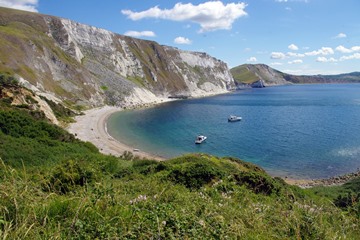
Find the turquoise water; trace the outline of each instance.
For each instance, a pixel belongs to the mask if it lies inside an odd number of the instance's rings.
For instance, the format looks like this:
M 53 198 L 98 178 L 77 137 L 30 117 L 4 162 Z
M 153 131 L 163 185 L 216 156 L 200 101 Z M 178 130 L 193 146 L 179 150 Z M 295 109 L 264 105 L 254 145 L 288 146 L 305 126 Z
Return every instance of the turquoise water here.
M 152 108 L 115 113 L 108 120 L 108 131 L 115 138 L 136 148 L 165 157 L 174 157 L 185 153 L 200 152 L 208 153 L 220 156 L 234 156 L 259 165 L 274 175 L 298 178 L 324 178 L 354 171 L 360 167 L 360 85 L 352 84 L 336 84 L 332 85 L 296 85 L 244 90 L 229 94 L 205 98 L 170 102 Z M 208 137 L 207 141 L 200 145 L 195 145 L 194 140 L 199 133 Z M 231 114 L 241 116 L 243 121 L 229 123 L 226 118 Z

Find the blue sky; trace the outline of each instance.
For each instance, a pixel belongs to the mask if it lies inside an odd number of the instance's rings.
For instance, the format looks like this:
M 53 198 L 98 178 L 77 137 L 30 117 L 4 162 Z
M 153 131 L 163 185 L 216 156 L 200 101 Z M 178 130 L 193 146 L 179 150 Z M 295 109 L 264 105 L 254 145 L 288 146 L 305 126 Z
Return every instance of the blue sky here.
M 67 0 L 0 0 L 0 6 L 18 8 L 61 17 L 102 28 L 118 33 L 158 42 L 163 45 L 173 46 L 180 49 L 205 52 L 227 63 L 230 68 L 245 63 L 263 63 L 281 71 L 294 74 L 335 74 L 356 71 L 360 71 L 360 0 L 276 0 L 218 1 L 198 0 L 194 1 L 150 0 Z

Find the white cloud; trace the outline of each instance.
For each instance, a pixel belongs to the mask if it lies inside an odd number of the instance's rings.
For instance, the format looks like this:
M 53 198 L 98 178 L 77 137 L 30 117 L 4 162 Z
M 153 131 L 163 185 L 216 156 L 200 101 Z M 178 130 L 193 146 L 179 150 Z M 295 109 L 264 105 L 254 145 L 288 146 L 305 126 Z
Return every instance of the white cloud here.
M 38 12 L 36 8 L 38 4 L 38 0 L 0 0 L 0 6 L 4 7 L 11 8 L 28 11 L 34 12 Z
M 336 50 L 342 53 L 350 53 L 360 51 L 360 46 L 354 46 L 350 48 L 351 49 L 345 47 L 341 45 L 340 44 L 337 48 L 336 46 Z
M 352 51 L 353 50 L 343 47 L 345 46 L 339 45 L 340 46 L 336 47 L 336 50 L 342 53 L 351 53 Z
M 135 37 L 154 37 L 157 35 L 154 32 L 150 31 L 140 31 L 142 32 L 134 31 L 128 31 L 123 34 L 128 36 Z
M 322 48 L 316 51 L 308 52 L 305 53 L 306 56 L 310 56 L 325 55 L 329 55 L 334 54 L 334 52 L 332 48 L 330 47 L 322 47 Z
M 342 56 L 339 60 L 342 61 L 356 59 L 360 59 L 360 53 L 354 53 L 354 54 L 346 56 Z
M 272 60 L 273 59 L 285 59 L 286 57 L 286 55 L 284 53 L 280 52 L 272 52 L 270 56 Z
M 180 3 L 176 3 L 172 9 L 161 9 L 157 6 L 144 11 L 138 12 L 134 12 L 130 10 L 122 10 L 121 12 L 129 18 L 134 21 L 139 20 L 146 18 L 153 18 L 170 20 L 177 21 L 191 21 L 200 24 L 201 27 L 200 32 L 214 31 L 221 29 L 231 29 L 232 25 L 235 20 L 248 14 L 244 10 L 247 4 L 243 3 L 229 3 L 225 5 L 220 1 L 209 1 L 198 5 L 194 5 L 191 3 L 184 4 Z
M 360 51 L 360 46 L 354 46 L 350 49 L 354 52 Z
M 274 62 L 269 64 L 272 66 L 280 66 L 284 64 L 279 62 L 278 62 Z
M 345 38 L 348 36 L 344 33 L 340 33 L 336 36 L 334 37 L 336 38 Z
M 251 50 L 251 48 L 246 48 L 245 47 L 244 52 L 250 52 Z
M 334 58 L 319 57 L 315 60 L 318 62 L 336 62 L 338 61 Z
M 255 57 L 251 57 L 245 61 L 250 62 L 256 62 L 257 60 L 257 58 Z
M 287 62 L 290 64 L 298 64 L 303 63 L 303 60 L 299 59 L 297 59 L 295 60 Z
M 184 37 L 178 37 L 174 39 L 174 43 L 179 44 L 190 44 L 193 42 L 189 39 Z
M 288 47 L 289 49 L 293 51 L 297 51 L 299 48 L 294 44 L 290 44 Z
M 286 55 L 290 57 L 305 57 L 305 54 L 295 53 L 291 52 L 287 52 Z

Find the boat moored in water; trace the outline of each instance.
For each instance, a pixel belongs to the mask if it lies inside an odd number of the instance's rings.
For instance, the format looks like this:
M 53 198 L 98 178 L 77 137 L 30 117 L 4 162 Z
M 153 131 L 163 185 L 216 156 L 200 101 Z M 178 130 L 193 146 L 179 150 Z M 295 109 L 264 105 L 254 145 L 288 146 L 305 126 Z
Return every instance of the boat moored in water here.
M 206 140 L 207 138 L 207 137 L 202 135 L 198 135 L 195 141 L 195 144 L 200 144 Z
M 228 118 L 228 122 L 233 122 L 240 121 L 243 119 L 241 117 L 233 115 L 230 115 Z

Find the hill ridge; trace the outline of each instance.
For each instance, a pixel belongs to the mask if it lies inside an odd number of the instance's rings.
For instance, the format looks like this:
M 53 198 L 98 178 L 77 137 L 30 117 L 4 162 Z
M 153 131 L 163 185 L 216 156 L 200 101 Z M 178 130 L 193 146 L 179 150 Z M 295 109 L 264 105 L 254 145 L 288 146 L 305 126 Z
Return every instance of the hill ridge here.
M 360 83 L 360 72 L 345 73 L 341 74 L 333 75 L 295 75 L 284 73 L 269 66 L 264 64 L 243 64 L 238 66 L 231 69 L 230 70 L 235 81 L 238 87 L 247 86 L 256 87 L 260 87 L 278 85 L 293 84 L 316 83 Z

